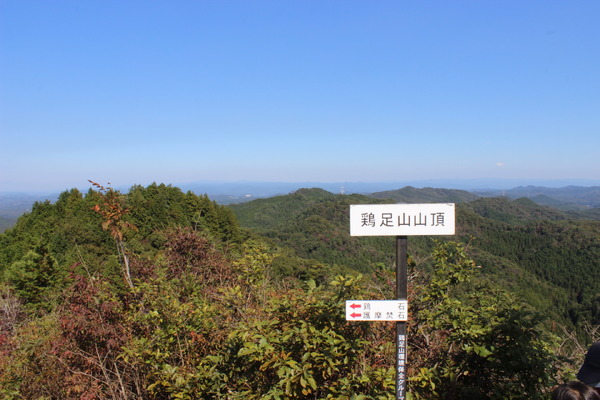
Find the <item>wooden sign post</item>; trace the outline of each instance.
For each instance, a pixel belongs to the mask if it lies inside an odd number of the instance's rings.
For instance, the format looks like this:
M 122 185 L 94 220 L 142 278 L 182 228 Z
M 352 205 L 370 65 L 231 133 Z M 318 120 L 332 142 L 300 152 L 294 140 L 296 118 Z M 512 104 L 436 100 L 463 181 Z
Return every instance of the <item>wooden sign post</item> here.
M 453 235 L 455 231 L 455 205 L 450 203 L 441 204 L 402 204 L 350 205 L 350 230 L 351 236 L 396 236 L 396 296 L 398 303 L 389 310 L 385 309 L 383 313 L 379 312 L 380 318 L 371 319 L 371 312 L 369 312 L 369 318 L 365 318 L 365 308 L 367 303 L 370 307 L 376 300 L 367 301 L 353 300 L 346 301 L 346 320 L 367 320 L 371 321 L 384 320 L 396 320 L 396 400 L 406 400 L 407 366 L 408 274 L 407 267 L 407 236 L 414 235 Z M 405 306 L 405 314 L 399 311 Z M 382 319 L 384 314 L 390 318 Z

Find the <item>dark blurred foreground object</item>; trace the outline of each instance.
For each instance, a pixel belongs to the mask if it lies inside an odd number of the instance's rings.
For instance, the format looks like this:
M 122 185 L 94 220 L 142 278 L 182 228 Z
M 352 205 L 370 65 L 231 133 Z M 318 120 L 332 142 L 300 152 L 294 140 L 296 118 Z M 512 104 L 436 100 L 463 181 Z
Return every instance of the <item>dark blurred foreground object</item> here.
M 577 375 L 577 379 L 584 383 L 588 385 L 596 388 L 600 387 L 600 341 L 593 343 L 586 354 L 583 365 L 581 367 Z
M 593 388 L 589 386 L 584 383 L 577 381 L 573 381 L 568 383 L 560 385 L 553 391 L 552 396 L 552 400 L 600 400 L 600 394 Z

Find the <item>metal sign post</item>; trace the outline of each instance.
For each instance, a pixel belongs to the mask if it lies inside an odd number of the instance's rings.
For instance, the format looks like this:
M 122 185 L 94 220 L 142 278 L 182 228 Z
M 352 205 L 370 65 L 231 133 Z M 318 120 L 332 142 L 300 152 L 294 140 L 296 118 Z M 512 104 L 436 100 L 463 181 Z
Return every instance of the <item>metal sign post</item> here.
M 408 235 L 453 235 L 455 231 L 455 205 L 447 203 L 441 204 L 394 204 L 350 205 L 350 236 L 396 236 L 396 301 L 358 300 L 350 300 L 346 302 L 346 320 L 351 321 L 376 321 L 381 320 L 396 321 L 396 400 L 406 400 L 407 372 L 407 326 L 408 300 L 407 239 Z M 377 307 L 379 311 L 372 314 L 373 307 Z M 369 309 L 367 316 L 367 304 Z

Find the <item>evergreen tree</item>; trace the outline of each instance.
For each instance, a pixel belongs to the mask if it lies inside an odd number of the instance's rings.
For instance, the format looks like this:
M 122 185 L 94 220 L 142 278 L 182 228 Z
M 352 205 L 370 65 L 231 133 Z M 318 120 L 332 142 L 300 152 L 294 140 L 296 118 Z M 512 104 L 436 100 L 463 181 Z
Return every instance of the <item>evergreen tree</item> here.
M 33 311 L 49 311 L 55 303 L 59 288 L 64 285 L 64 276 L 59 269 L 57 261 L 50 253 L 45 245 L 38 245 L 34 249 L 27 252 L 22 259 L 12 264 L 5 273 L 5 279 L 14 289 L 16 293 L 29 310 Z

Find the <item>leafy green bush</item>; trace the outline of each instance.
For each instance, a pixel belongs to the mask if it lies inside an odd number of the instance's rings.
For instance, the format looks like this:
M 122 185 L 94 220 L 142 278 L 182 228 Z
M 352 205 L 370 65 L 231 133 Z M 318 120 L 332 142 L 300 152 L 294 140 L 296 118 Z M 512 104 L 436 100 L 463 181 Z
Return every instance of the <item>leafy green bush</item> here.
M 542 317 L 524 306 L 520 301 L 507 293 L 493 288 L 484 281 L 474 279 L 478 274 L 478 267 L 466 254 L 464 247 L 452 242 L 440 245 L 435 251 L 433 273 L 427 276 L 420 276 L 415 284 L 410 309 L 410 342 L 409 362 L 411 369 L 410 387 L 415 399 L 542 399 L 555 382 L 557 358 L 552 351 L 557 346 L 556 339 L 545 332 L 542 325 Z

